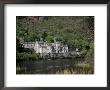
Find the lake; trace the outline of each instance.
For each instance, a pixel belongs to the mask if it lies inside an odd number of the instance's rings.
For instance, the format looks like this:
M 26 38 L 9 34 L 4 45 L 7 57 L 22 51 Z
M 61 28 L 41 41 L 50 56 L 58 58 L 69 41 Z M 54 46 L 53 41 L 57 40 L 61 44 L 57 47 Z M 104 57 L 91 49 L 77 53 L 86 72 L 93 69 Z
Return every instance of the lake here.
M 28 61 L 17 61 L 16 74 L 66 74 L 81 73 L 85 73 L 83 74 L 88 73 L 92 73 L 94 72 L 90 70 L 92 69 L 88 67 L 86 69 L 83 67 L 84 68 L 78 67 L 75 66 L 78 64 L 80 64 L 84 62 L 84 59 L 80 58 L 75 58 L 77 59 L 64 59 L 48 60 L 44 60 Z

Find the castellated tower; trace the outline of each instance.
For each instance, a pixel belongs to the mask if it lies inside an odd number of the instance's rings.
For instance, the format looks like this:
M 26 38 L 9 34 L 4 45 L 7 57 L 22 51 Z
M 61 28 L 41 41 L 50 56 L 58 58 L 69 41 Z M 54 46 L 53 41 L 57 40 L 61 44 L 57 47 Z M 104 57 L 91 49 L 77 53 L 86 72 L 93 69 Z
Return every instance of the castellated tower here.
M 55 49 L 57 54 L 58 52 L 58 44 L 56 40 L 56 36 L 54 39 Z
M 37 52 L 35 53 L 39 53 L 39 48 L 38 41 L 36 41 L 34 48 L 34 50 Z

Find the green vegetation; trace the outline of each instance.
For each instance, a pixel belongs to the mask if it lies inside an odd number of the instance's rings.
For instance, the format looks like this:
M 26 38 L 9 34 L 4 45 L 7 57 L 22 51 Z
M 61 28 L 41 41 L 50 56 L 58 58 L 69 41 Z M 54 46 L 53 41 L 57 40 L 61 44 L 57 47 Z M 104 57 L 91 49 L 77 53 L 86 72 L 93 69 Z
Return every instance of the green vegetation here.
M 16 45 L 16 50 L 17 60 L 38 60 L 39 56 L 32 50 L 28 50 L 24 49 L 21 43 L 24 42 L 35 42 L 35 40 L 39 40 L 42 38 L 43 41 L 52 42 L 54 37 L 58 37 L 56 38 L 63 43 L 68 45 L 70 50 L 71 49 L 79 48 L 80 51 L 86 54 L 85 57 L 85 62 L 83 62 L 93 68 L 94 64 L 94 17 L 92 16 L 28 16 L 17 16 L 16 19 L 16 38 L 17 36 Z M 62 56 L 61 58 L 63 58 Z
M 16 17 L 16 28 L 17 34 L 16 32 L 17 38 L 18 38 L 22 41 L 31 41 L 40 40 L 41 36 L 42 37 L 44 41 L 52 42 L 54 37 L 55 37 L 64 43 L 65 43 L 71 48 L 77 48 L 75 47 L 82 49 L 80 50 L 85 50 L 92 49 L 93 51 L 94 35 L 94 17 L 90 16 L 83 16 L 65 17 L 60 16 L 58 17 L 52 16 L 54 17 L 49 16 L 45 17 L 24 17 L 18 16 L 20 17 Z
M 38 60 L 39 56 L 38 55 L 34 53 L 35 54 L 31 53 L 33 54 L 25 53 L 26 52 L 22 53 L 17 53 L 16 61 L 17 59 L 17 61 L 21 60 L 24 61 L 25 60 L 29 61 L 32 60 L 30 61 L 37 60 Z

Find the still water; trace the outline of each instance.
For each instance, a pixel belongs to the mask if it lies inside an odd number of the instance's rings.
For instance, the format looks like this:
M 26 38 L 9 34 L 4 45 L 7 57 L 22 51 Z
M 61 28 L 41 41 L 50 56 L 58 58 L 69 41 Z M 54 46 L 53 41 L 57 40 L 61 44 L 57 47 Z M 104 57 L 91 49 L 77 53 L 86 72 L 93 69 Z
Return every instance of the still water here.
M 78 58 L 78 59 L 73 60 L 75 59 L 63 59 L 49 60 L 44 60 L 30 61 L 20 61 L 18 62 L 17 60 L 17 64 L 16 73 L 19 74 L 54 74 L 58 73 L 63 74 L 67 72 L 68 73 L 67 71 L 73 67 L 75 66 L 73 65 L 77 65 L 76 64 L 84 62 L 85 61 L 81 58 L 82 59 Z M 72 73 L 72 71 L 69 71 L 69 73 Z M 65 70 L 66 70 L 65 72 L 61 72 Z

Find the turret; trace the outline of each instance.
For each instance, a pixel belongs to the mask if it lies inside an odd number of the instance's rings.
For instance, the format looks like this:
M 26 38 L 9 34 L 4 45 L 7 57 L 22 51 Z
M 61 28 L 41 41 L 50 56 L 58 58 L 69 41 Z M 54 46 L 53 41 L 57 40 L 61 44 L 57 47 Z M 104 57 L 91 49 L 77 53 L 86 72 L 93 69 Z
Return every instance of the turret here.
M 37 54 L 39 52 L 38 41 L 36 41 L 34 48 L 34 49 L 36 52 Z

